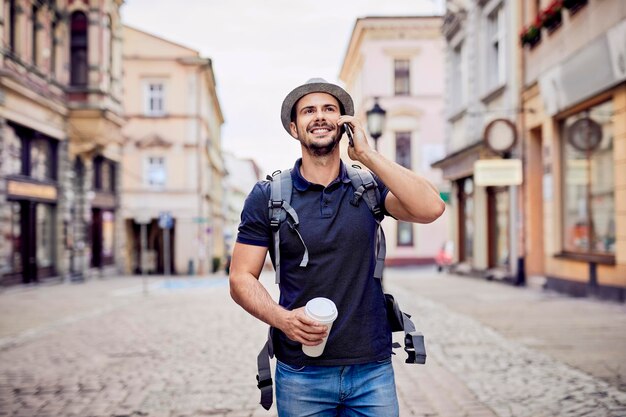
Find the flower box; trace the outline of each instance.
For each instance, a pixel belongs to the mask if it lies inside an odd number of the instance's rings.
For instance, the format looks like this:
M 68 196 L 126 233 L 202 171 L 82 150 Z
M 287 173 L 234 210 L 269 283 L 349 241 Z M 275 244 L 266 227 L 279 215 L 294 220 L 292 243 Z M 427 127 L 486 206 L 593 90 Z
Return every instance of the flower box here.
M 520 41 L 522 46 L 528 45 L 531 49 L 535 47 L 541 40 L 541 32 L 542 22 L 538 16 L 533 23 L 524 28 L 520 33 Z
M 562 3 L 564 8 L 568 9 L 568 10 L 571 15 L 575 14 L 578 10 L 585 6 L 588 2 L 588 0 L 563 0 Z
M 562 22 L 562 16 L 563 0 L 554 0 L 551 4 L 540 13 L 541 25 L 548 30 L 548 33 L 551 33 L 561 26 Z

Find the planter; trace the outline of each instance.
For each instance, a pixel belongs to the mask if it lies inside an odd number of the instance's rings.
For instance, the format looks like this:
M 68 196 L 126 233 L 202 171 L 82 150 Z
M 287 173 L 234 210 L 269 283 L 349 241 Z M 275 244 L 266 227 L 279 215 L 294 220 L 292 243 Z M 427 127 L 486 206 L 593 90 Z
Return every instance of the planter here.
M 570 14 L 572 15 L 574 14 L 588 3 L 588 0 L 563 0 L 562 4 L 564 8 L 568 9 Z
M 562 23 L 562 10 L 563 4 L 562 0 L 554 0 L 549 6 L 542 10 L 539 16 L 541 22 L 541 26 L 547 29 L 550 34 L 559 27 Z
M 523 29 L 520 34 L 520 41 L 522 46 L 529 46 L 532 50 L 541 40 L 541 32 L 542 22 L 538 17 L 533 24 L 531 24 Z
M 544 17 L 542 24 L 544 28 L 546 28 L 549 33 L 551 33 L 561 26 L 562 22 L 562 15 L 561 11 L 558 12 L 553 14 L 549 16 Z

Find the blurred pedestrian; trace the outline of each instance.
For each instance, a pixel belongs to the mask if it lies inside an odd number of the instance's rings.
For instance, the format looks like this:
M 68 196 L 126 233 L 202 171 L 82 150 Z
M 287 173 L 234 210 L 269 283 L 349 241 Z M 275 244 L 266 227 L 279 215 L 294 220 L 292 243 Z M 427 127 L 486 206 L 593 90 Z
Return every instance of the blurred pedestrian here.
M 391 361 L 392 341 L 381 281 L 374 278 L 378 223 L 366 204 L 351 204 L 355 191 L 346 166 L 341 160 L 339 144 L 347 125 L 353 132 L 353 144 L 348 147 L 348 155 L 373 173 L 380 192 L 380 212 L 406 222 L 430 223 L 442 215 L 445 206 L 436 188 L 423 177 L 385 158 L 370 146 L 361 123 L 355 118 L 352 97 L 340 87 L 318 78 L 313 79 L 291 91 L 283 101 L 281 116 L 283 126 L 291 136 L 300 142 L 302 157 L 296 161 L 290 175 L 293 186 L 290 204 L 298 215 L 300 223 L 295 234 L 284 221 L 280 226 L 280 301 L 276 303 L 258 280 L 268 251 L 276 267 L 276 256 L 268 206 L 271 181 L 258 182 L 246 200 L 231 263 L 230 285 L 232 298 L 252 315 L 271 326 L 273 346 L 277 361 L 275 374 L 277 406 L 279 417 L 352 415 L 393 417 L 398 415 L 398 404 Z M 327 328 L 305 315 L 304 305 L 313 297 L 327 297 L 337 305 L 338 316 L 333 324 L 322 356 L 310 357 L 303 353 L 302 347 L 319 345 L 327 335 Z M 308 248 L 308 265 L 303 258 L 303 247 Z

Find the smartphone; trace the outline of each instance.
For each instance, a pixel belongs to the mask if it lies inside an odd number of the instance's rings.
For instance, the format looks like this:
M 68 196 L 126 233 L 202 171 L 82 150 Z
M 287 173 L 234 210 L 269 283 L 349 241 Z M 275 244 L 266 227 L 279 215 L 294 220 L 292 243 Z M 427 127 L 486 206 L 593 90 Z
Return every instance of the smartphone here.
M 349 146 L 353 147 L 354 146 L 353 141 L 353 135 L 351 127 L 346 123 L 345 122 L 342 126 L 346 133 L 348 137 L 349 142 Z

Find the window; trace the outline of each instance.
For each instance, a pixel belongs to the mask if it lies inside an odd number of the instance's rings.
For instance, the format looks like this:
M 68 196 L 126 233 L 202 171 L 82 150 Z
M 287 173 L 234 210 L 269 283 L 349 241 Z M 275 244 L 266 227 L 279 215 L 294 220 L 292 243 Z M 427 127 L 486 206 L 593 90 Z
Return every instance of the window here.
M 162 116 L 165 114 L 164 91 L 164 86 L 163 82 L 147 82 L 145 88 L 145 114 L 152 116 Z
M 614 255 L 616 250 L 615 207 L 614 181 L 613 130 L 612 120 L 613 106 L 610 101 L 568 118 L 564 121 L 562 135 L 563 141 L 563 214 L 564 228 L 563 245 L 564 251 L 582 254 Z M 584 150 L 570 143 L 568 136 L 570 126 L 582 117 L 589 117 L 601 126 L 601 135 L 597 145 L 590 150 Z
M 111 193 L 115 191 L 115 164 L 113 161 L 100 157 L 94 158 L 94 189 L 103 192 Z
M 55 79 L 56 77 L 57 55 L 57 50 L 59 42 L 57 36 L 58 28 L 60 19 L 55 9 L 53 12 L 51 26 L 51 34 L 52 40 L 51 38 L 50 61 L 50 72 Z
M 85 87 L 88 83 L 88 23 L 87 16 L 82 12 L 73 12 L 71 19 L 71 76 L 70 82 L 72 86 Z
M 413 246 L 413 224 L 408 222 L 398 221 L 397 224 L 397 246 Z
M 31 50 L 32 54 L 31 56 L 33 65 L 37 66 L 39 61 L 39 56 L 38 34 L 39 28 L 38 19 L 39 9 L 39 5 L 36 1 L 32 6 L 31 12 L 32 28 L 31 43 L 32 41 Z
M 487 67 L 485 85 L 488 90 L 492 89 L 505 83 L 505 50 L 504 52 L 505 21 L 504 8 L 500 5 L 493 10 L 487 17 L 487 58 L 486 56 Z
M 146 177 L 146 181 L 147 185 L 157 188 L 161 188 L 165 186 L 166 182 L 166 172 L 165 161 L 164 157 L 147 157 Z
M 396 59 L 394 62 L 394 69 L 395 85 L 394 87 L 395 95 L 410 95 L 410 60 L 406 59 Z
M 465 104 L 465 97 L 464 74 L 463 67 L 464 63 L 463 56 L 463 45 L 462 43 L 453 49 L 451 60 L 451 81 L 450 79 L 451 90 L 450 97 L 453 111 L 457 111 Z
M 406 168 L 411 169 L 411 132 L 396 132 L 396 162 Z
M 16 26 L 17 20 L 16 0 L 10 0 L 9 3 L 9 47 L 11 52 L 15 55 L 16 49 L 17 28 Z
M 23 143 L 21 138 L 17 135 L 12 127 L 8 126 L 7 125 L 5 139 L 6 137 L 6 157 L 5 161 L 6 171 L 9 174 L 17 174 L 15 175 L 23 174 Z

